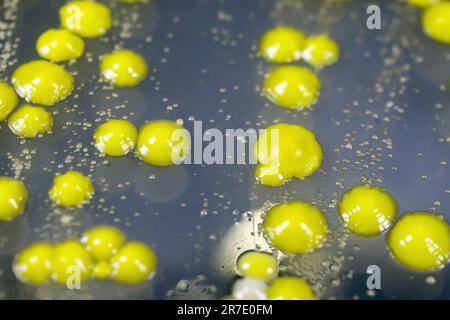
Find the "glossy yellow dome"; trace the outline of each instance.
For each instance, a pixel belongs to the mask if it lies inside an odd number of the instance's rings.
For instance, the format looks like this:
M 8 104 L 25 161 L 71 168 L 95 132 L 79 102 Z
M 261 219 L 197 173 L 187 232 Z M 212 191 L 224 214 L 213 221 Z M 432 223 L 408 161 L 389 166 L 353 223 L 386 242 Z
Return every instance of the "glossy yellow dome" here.
M 36 45 L 36 49 L 39 55 L 43 58 L 51 61 L 58 62 L 66 61 L 79 58 L 84 52 L 84 43 L 83 39 L 71 33 L 70 31 L 62 29 L 49 29 L 38 38 Z
M 310 204 L 298 201 L 285 203 L 276 205 L 269 210 L 266 215 L 262 224 L 263 231 L 266 238 L 271 245 L 285 253 L 294 254 L 302 254 L 310 252 L 320 248 L 328 237 L 328 227 L 326 219 L 320 210 Z
M 14 90 L 8 83 L 0 81 L 0 121 L 2 121 L 6 119 L 9 115 L 16 107 L 18 105 L 19 99 L 15 91 Z
M 9 177 L 4 176 L 0 176 L 0 220 L 9 221 L 20 215 L 24 212 L 28 198 L 28 193 L 27 189 L 22 181 Z
M 43 60 L 35 60 L 19 66 L 12 75 L 12 82 L 18 94 L 28 102 L 40 105 L 51 106 L 65 99 L 72 91 L 74 87 L 74 80 L 71 74 L 65 70 L 62 66 Z
M 8 125 L 12 132 L 21 137 L 26 138 L 35 138 L 37 135 L 51 132 L 52 127 L 53 123 L 53 118 L 52 114 L 43 108 L 34 106 L 27 105 L 23 105 L 11 114 L 8 120 Z

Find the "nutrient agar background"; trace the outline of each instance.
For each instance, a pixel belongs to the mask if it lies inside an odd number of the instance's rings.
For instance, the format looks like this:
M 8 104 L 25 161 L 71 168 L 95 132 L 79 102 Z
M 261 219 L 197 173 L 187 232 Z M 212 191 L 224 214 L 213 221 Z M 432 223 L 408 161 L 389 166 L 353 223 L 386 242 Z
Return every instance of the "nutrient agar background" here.
M 76 76 L 76 90 L 68 99 L 51 108 L 55 118 L 53 134 L 34 140 L 21 140 L 11 133 L 4 122 L 0 124 L 0 174 L 24 178 L 31 194 L 26 214 L 13 222 L 0 224 L 0 298 L 216 298 L 227 294 L 235 276 L 234 261 L 241 252 L 259 246 L 267 248 L 258 228 L 261 214 L 273 203 L 296 199 L 313 203 L 324 211 L 334 232 L 329 244 L 313 254 L 282 259 L 281 269 L 300 275 L 306 275 L 322 298 L 372 299 L 401 298 L 448 298 L 450 279 L 448 268 L 433 274 L 411 273 L 392 261 L 385 247 L 384 235 L 368 239 L 345 234 L 336 212 L 337 199 L 355 183 L 367 182 L 384 186 L 399 202 L 399 211 L 422 210 L 443 213 L 450 220 L 450 120 L 448 82 L 450 75 L 450 54 L 447 46 L 436 43 L 422 34 L 418 10 L 398 1 L 323 1 L 153 0 L 150 4 L 128 5 L 111 0 L 103 1 L 113 8 L 115 26 L 104 38 L 86 41 L 86 55 L 66 67 Z M 129 156 L 121 158 L 100 157 L 91 142 L 91 136 L 96 127 L 110 117 L 124 117 L 139 126 L 149 119 L 183 119 L 186 127 L 192 130 L 193 120 L 202 120 L 204 128 L 262 128 L 277 122 L 297 123 L 314 131 L 324 150 L 324 163 L 318 173 L 303 181 L 294 179 L 282 188 L 272 188 L 254 184 L 254 166 L 222 165 L 207 166 L 191 165 L 155 168 Z M 36 240 L 58 241 L 79 236 L 87 227 L 105 223 L 118 226 L 132 239 L 146 242 L 156 250 L 160 264 L 155 278 L 145 286 L 128 288 L 110 283 L 92 282 L 82 291 L 70 291 L 54 286 L 34 289 L 17 282 L 11 271 L 12 256 L 21 248 Z M 284 24 L 299 28 L 308 34 L 327 32 L 341 45 L 342 56 L 339 62 L 318 72 L 323 88 L 318 103 L 309 111 L 288 111 L 271 104 L 260 93 L 263 75 L 272 67 L 256 55 L 257 41 L 264 32 L 277 24 Z M 18 65 L 38 57 L 33 47 L 41 32 L 59 25 L 57 11 L 64 1 L 2 0 L 0 4 L 0 77 L 6 80 Z M 140 85 L 131 89 L 115 89 L 98 78 L 98 57 L 118 47 L 125 47 L 143 54 L 150 63 L 150 76 Z M 52 206 L 47 196 L 54 174 L 71 168 L 92 175 L 97 193 L 88 206 L 71 210 Z M 367 4 L 381 5 L 383 26 L 381 31 L 369 31 L 365 26 Z M 382 268 L 382 291 L 367 291 L 365 270 L 372 263 Z

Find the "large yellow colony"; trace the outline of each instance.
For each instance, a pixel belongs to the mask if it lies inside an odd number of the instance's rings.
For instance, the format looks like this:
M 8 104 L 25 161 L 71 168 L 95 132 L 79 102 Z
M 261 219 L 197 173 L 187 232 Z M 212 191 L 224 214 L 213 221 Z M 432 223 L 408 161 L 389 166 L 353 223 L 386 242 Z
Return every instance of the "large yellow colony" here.
M 7 119 L 7 118 L 11 112 L 15 109 L 19 102 L 19 99 L 16 93 L 12 87 L 7 83 L 0 81 L 0 121 Z
M 294 177 L 300 179 L 302 179 L 314 173 L 321 165 L 323 156 L 321 147 L 312 132 L 305 128 L 297 125 L 287 124 L 277 124 L 268 127 L 264 133 L 259 137 L 256 146 L 258 164 L 255 173 L 256 179 L 265 185 L 272 186 L 279 186 Z
M 84 52 L 84 43 L 83 39 L 65 29 L 49 29 L 38 38 L 36 45 L 36 49 L 39 55 L 43 58 L 55 62 L 61 62 L 79 58 Z
M 148 75 L 148 66 L 144 57 L 132 51 L 120 49 L 108 54 L 103 57 L 100 63 L 100 71 L 104 79 L 118 87 L 130 87 L 138 84 Z
M 53 185 L 49 191 L 49 197 L 55 204 L 68 207 L 75 207 L 80 206 L 90 201 L 94 193 L 94 187 L 89 177 L 82 174 L 82 173 L 74 171 L 69 171 L 62 175 L 57 175 L 54 179 Z
M 8 125 L 12 132 L 21 137 L 26 138 L 33 138 L 40 134 L 49 133 L 51 130 L 53 123 L 53 118 L 52 114 L 43 108 L 35 106 L 27 105 L 23 105 L 11 114 L 8 120 Z
M 126 120 L 122 120 L 110 119 L 98 127 L 93 135 L 95 147 L 103 154 L 110 156 L 122 156 L 127 154 L 133 150 L 136 144 L 138 133 L 136 127 L 130 122 Z

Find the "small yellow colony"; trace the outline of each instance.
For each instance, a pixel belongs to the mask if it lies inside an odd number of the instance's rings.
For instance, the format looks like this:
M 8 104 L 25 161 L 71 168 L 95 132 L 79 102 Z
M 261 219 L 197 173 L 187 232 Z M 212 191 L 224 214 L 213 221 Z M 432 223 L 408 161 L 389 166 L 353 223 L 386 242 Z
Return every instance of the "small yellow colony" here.
M 12 87 L 7 83 L 0 81 L 0 121 L 1 121 L 5 120 L 14 109 L 18 105 L 19 99 L 16 93 Z
M 35 60 L 22 65 L 16 69 L 12 76 L 12 82 L 18 94 L 28 102 L 47 106 L 51 106 L 64 99 L 72 92 L 74 85 L 74 80 L 71 74 L 67 72 L 64 68 L 56 64 L 43 60 Z
M 134 149 L 136 143 L 138 132 L 135 126 L 131 122 L 124 120 L 120 120 L 110 119 L 96 129 L 93 136 L 95 147 L 103 154 L 110 156 L 122 156 L 127 154 Z
M 264 84 L 264 93 L 271 101 L 280 106 L 285 108 L 298 110 L 311 107 L 317 100 L 320 93 L 321 82 L 316 75 L 305 67 L 295 66 L 282 66 L 276 68 L 269 73 L 266 78 Z
M 13 270 L 16 276 L 21 281 L 33 285 L 42 285 L 47 283 L 50 279 L 52 271 L 52 267 L 53 245 L 46 243 L 35 243 L 26 248 L 16 255 L 13 265 Z
M 85 282 L 90 277 L 90 273 L 93 266 L 93 258 L 81 243 L 75 240 L 69 240 L 54 246 L 51 265 L 52 271 L 51 276 L 54 281 L 61 285 L 68 285 L 73 275 L 76 274 L 80 276 L 80 282 Z
M 118 229 L 111 226 L 100 226 L 87 230 L 79 241 L 70 240 L 54 245 L 43 243 L 35 243 L 24 249 L 16 255 L 13 265 L 14 272 L 18 279 L 25 283 L 33 285 L 44 285 L 51 279 L 62 286 L 70 286 L 75 279 L 73 275 L 77 276 L 82 283 L 93 277 L 97 279 L 111 279 L 120 283 L 130 285 L 138 285 L 151 278 L 155 274 L 157 263 L 157 258 L 153 250 L 148 246 L 139 242 L 132 242 L 126 243 L 126 236 Z
M 424 12 L 422 18 L 422 26 L 424 31 L 426 35 L 438 41 L 443 43 L 450 44 L 450 2 L 441 2 L 427 8 Z
M 155 120 L 147 123 L 141 127 L 138 136 L 136 148 L 136 155 L 142 160 L 152 165 L 159 166 L 168 166 L 182 161 L 190 147 L 190 137 L 188 132 L 181 125 L 174 121 L 166 120 Z
M 279 186 L 294 177 L 302 179 L 312 174 L 320 167 L 323 156 L 322 150 L 313 133 L 304 127 L 288 124 L 277 124 L 268 127 L 266 131 L 259 136 L 256 146 L 258 164 L 255 173 L 256 179 L 265 185 L 272 186 Z
M 24 105 L 19 108 L 13 113 L 11 115 L 8 120 L 8 125 L 12 132 L 21 137 L 26 138 L 33 138 L 40 134 L 47 133 L 51 131 L 53 123 L 53 118 L 52 114 L 41 107 L 32 106 L 28 105 Z
M 312 289 L 308 283 L 304 279 L 290 276 L 280 277 L 274 280 L 269 286 L 267 290 L 267 298 L 270 300 L 315 300 L 317 299 Z
M 237 268 L 239 275 L 245 277 L 249 277 L 259 279 L 266 281 L 270 281 L 277 276 L 278 272 L 278 262 L 272 255 L 268 253 L 252 251 L 248 251 L 240 255 L 237 262 Z
M 100 71 L 103 77 L 109 82 L 118 87 L 130 87 L 138 84 L 148 75 L 148 66 L 144 57 L 130 50 L 117 50 L 104 56 L 100 63 Z
M 302 52 L 305 46 L 306 37 L 303 33 L 293 28 L 281 26 L 272 29 L 262 36 L 259 49 L 260 54 L 269 62 L 282 63 L 288 63 L 298 61 L 302 56 Z
M 75 206 L 79 206 L 90 201 L 94 193 L 94 187 L 89 177 L 82 174 L 82 173 L 74 171 L 69 171 L 62 175 L 57 175 L 54 179 L 53 185 L 49 192 L 49 197 L 55 204 L 70 207 Z
M 298 201 L 295 201 L 276 205 L 267 212 L 262 225 L 262 229 L 266 238 L 271 245 L 285 253 L 294 254 L 302 254 L 310 252 L 321 247 L 328 236 L 328 227 L 326 219 L 320 210 L 310 204 Z
M 84 53 L 84 43 L 83 39 L 71 33 L 70 31 L 62 29 L 50 29 L 43 33 L 38 39 L 36 45 L 36 50 L 41 57 L 55 62 L 61 62 L 79 58 Z
M 360 185 L 353 188 L 345 193 L 340 202 L 339 207 L 339 213 L 341 218 L 352 232 L 358 235 L 365 236 L 375 236 L 387 230 L 391 225 L 397 214 L 397 205 L 395 200 L 389 193 L 378 187 L 373 187 L 364 185 Z
M 431 213 L 425 212 L 410 212 L 404 214 L 391 229 L 388 235 L 388 246 L 394 258 L 403 265 L 411 269 L 424 272 L 438 270 L 444 267 L 450 261 L 450 225 L 441 217 Z
M 311 65 L 318 69 L 328 66 L 336 62 L 339 58 L 340 54 L 340 50 L 338 45 L 335 41 L 331 39 L 326 35 L 319 35 L 315 36 L 312 36 L 308 38 L 305 44 L 305 48 L 302 56 L 305 61 Z
M 102 3 L 90 1 L 72 1 L 67 3 L 61 8 L 59 12 L 61 24 L 64 28 L 85 38 L 95 38 L 103 35 L 110 29 L 112 22 L 111 12 L 109 8 Z
M 28 198 L 28 193 L 27 189 L 22 181 L 9 177 L 4 176 L 0 176 L 0 221 L 9 221 L 20 215 L 24 212 L 25 208 Z

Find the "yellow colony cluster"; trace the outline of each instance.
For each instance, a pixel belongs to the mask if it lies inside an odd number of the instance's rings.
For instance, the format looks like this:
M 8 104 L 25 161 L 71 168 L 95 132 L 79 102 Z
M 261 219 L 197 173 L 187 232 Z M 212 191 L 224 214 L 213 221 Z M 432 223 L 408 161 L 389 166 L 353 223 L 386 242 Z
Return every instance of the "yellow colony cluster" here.
M 53 245 L 48 243 L 35 243 L 24 249 L 16 255 L 13 265 L 14 273 L 19 280 L 30 285 L 43 285 L 52 280 L 63 286 L 70 286 L 74 274 L 79 275 L 79 280 L 82 284 L 90 278 L 105 279 L 109 278 L 120 283 L 130 285 L 138 285 L 150 279 L 155 274 L 157 263 L 157 258 L 153 250 L 145 244 L 138 242 L 126 242 L 126 236 L 118 229 L 111 226 L 99 226 L 88 230 L 84 233 L 80 241 L 70 240 Z
M 440 2 L 436 4 L 428 7 L 424 11 L 422 18 L 422 27 L 426 35 L 437 41 L 447 44 L 450 44 L 450 2 Z
M 127 154 L 133 150 L 136 144 L 138 132 L 135 126 L 130 122 L 126 120 L 122 120 L 110 119 L 96 129 L 93 136 L 95 147 L 103 154 L 110 156 L 122 156 Z
M 8 84 L 4 82 L 0 81 L 0 121 L 1 121 L 5 120 L 14 109 L 15 109 L 19 102 L 19 99 L 16 93 L 12 87 Z
M 0 176 L 0 221 L 8 221 L 12 220 L 23 213 L 25 209 L 28 198 L 28 192 L 26 187 L 24 183 L 20 180 L 9 177 L 4 176 Z
M 36 45 L 36 49 L 38 53 L 42 58 L 55 62 L 61 62 L 79 58 L 84 52 L 84 43 L 83 39 L 73 34 L 69 31 L 64 29 L 50 29 L 43 33 L 38 39 Z
M 442 0 L 407 0 L 408 3 L 415 6 L 422 7 L 427 7 L 437 3 L 441 1 Z
M 259 136 L 256 146 L 258 164 L 255 173 L 256 179 L 265 185 L 272 186 L 279 186 L 288 181 L 293 177 L 302 179 L 312 174 L 321 166 L 323 155 L 322 150 L 313 133 L 307 129 L 301 126 L 283 123 L 269 126 L 264 133 Z
M 145 124 L 140 128 L 136 148 L 136 155 L 143 161 L 156 166 L 168 166 L 177 163 L 177 160 L 181 161 L 185 155 L 184 153 L 189 147 L 190 139 L 188 139 L 187 132 L 181 125 L 174 121 L 166 120 L 154 120 Z
M 148 74 L 148 66 L 144 57 L 132 51 L 120 49 L 122 50 L 116 50 L 111 53 L 104 56 L 101 61 L 100 66 L 100 71 L 104 79 L 111 83 L 117 87 L 129 87 L 138 85 Z
M 53 185 L 49 191 L 49 197 L 55 204 L 68 207 L 75 207 L 80 206 L 90 201 L 94 193 L 94 187 L 89 177 L 82 174 L 82 173 L 74 171 L 69 171 L 62 175 L 58 175 L 54 178 Z
M 363 185 L 354 187 L 345 193 L 339 204 L 339 215 L 349 229 L 355 234 L 363 236 L 375 236 L 387 230 L 391 225 L 397 214 L 397 205 L 395 200 L 389 193 L 378 187 Z
M 340 54 L 340 50 L 337 43 L 324 34 L 313 36 L 307 38 L 303 32 L 294 28 L 283 26 L 279 26 L 270 30 L 263 35 L 260 41 L 259 52 L 268 62 L 275 63 L 289 63 L 298 61 L 303 59 L 308 63 L 317 68 L 321 68 L 335 63 L 339 58 Z
M 310 204 L 298 201 L 285 203 L 276 205 L 269 210 L 266 215 L 262 224 L 262 229 L 266 238 L 271 245 L 285 253 L 292 254 L 304 254 L 320 248 L 328 237 L 329 230 L 327 222 L 322 212 L 317 208 Z
M 12 132 L 21 137 L 26 138 L 34 138 L 40 134 L 50 133 L 53 123 L 53 117 L 51 113 L 46 110 L 42 107 L 38 107 L 29 105 L 23 105 L 11 114 L 8 120 L 8 125 Z

